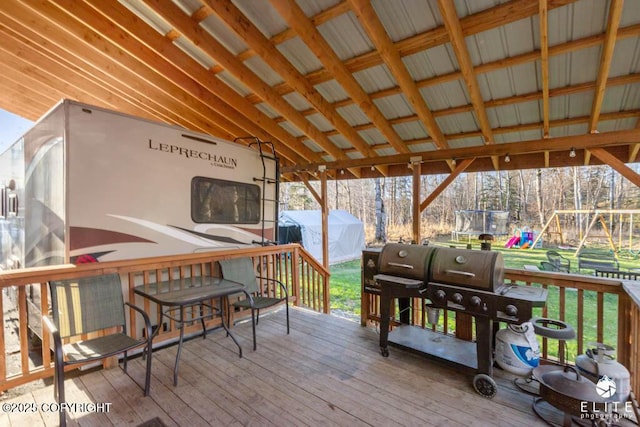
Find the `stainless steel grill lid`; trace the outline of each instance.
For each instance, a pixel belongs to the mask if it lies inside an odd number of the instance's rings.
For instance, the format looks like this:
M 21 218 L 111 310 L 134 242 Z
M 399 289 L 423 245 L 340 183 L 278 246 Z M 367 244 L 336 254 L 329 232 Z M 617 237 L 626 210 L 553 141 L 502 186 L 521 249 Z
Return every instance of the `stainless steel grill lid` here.
M 462 286 L 494 292 L 504 283 L 504 261 L 501 253 L 497 252 L 447 248 L 435 248 L 433 253 L 429 271 L 430 277 L 429 281 L 438 283 Z
M 428 246 L 392 243 L 384 246 L 379 259 L 379 273 L 387 275 L 421 280 L 426 283 L 428 276 L 429 263 L 435 248 Z

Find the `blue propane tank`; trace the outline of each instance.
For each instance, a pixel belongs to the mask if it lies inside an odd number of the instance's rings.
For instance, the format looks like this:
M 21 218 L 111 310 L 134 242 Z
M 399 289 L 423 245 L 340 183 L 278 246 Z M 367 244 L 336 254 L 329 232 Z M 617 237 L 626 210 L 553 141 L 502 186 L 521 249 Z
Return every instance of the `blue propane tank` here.
M 539 345 L 533 331 L 533 326 L 530 322 L 526 322 L 521 325 L 507 325 L 507 328 L 499 330 L 496 334 L 495 355 L 495 360 L 500 367 L 506 371 L 519 375 L 526 376 L 531 374 L 532 370 L 539 365 L 539 360 L 540 354 Z

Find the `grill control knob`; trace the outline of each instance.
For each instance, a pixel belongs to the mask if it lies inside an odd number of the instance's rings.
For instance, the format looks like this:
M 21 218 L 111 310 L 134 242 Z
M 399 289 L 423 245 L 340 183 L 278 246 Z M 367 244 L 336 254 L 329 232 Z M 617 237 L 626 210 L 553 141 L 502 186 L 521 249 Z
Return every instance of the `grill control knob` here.
M 435 297 L 437 300 L 444 301 L 446 298 L 446 292 L 443 290 L 437 290 L 435 293 Z
M 481 303 L 482 302 L 480 297 L 478 296 L 473 296 L 472 298 L 471 296 L 470 302 L 473 307 L 480 307 Z
M 510 304 L 505 307 L 505 313 L 509 316 L 513 316 L 513 317 L 517 315 L 518 311 L 517 307 L 514 305 L 513 305 Z
M 452 301 L 457 304 L 461 304 L 463 300 L 463 296 L 459 293 L 455 292 L 452 297 Z

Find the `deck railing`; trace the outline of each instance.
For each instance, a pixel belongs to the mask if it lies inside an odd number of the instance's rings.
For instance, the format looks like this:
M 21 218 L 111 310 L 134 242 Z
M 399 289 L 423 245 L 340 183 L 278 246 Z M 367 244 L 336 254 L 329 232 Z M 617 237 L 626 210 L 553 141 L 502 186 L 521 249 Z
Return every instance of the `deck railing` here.
M 34 347 L 28 324 L 36 325 L 31 328 L 42 330 L 40 313 L 49 311 L 47 281 L 114 273 L 119 273 L 122 280 L 125 297 L 143 307 L 154 320 L 158 318 L 156 305 L 133 294 L 133 287 L 154 281 L 201 275 L 220 276 L 217 260 L 251 256 L 261 276 L 278 279 L 286 285 L 289 293 L 290 304 L 329 314 L 329 272 L 298 244 L 286 245 L 217 251 L 191 254 L 89 264 L 42 267 L 0 272 L 0 288 L 3 296 L 0 300 L 0 317 L 4 326 L 8 321 L 16 325 L 17 342 L 14 349 L 8 349 L 10 341 L 5 335 L 5 328 L 0 328 L 0 392 L 36 380 L 53 376 L 53 366 L 49 350 L 51 346 L 49 334 L 39 332 L 42 346 Z M 154 341 L 154 346 L 175 340 L 179 332 L 174 324 L 162 324 Z M 141 321 L 131 310 L 128 327 L 136 336 L 142 334 Z M 8 366 L 8 352 L 19 352 L 19 372 L 9 371 Z M 201 326 L 194 324 L 185 328 L 185 333 L 197 332 Z M 6 304 L 12 304 L 11 319 L 5 318 Z M 220 324 L 220 318 L 209 320 L 208 326 L 213 327 Z M 250 314 L 239 312 L 234 314 L 236 320 Z
M 640 378 L 638 374 L 640 367 L 640 309 L 625 290 L 621 280 L 573 274 L 506 269 L 505 280 L 514 284 L 545 287 L 548 291 L 547 307 L 534 309 L 534 316 L 545 317 L 565 321 L 575 329 L 577 338 L 566 343 L 566 347 L 559 344 L 557 340 L 542 339 L 541 357 L 550 360 L 564 360 L 573 364 L 577 355 L 584 353 L 592 342 L 605 343 L 616 347 L 616 359 L 630 370 L 633 390 L 640 390 Z M 456 316 L 455 312 L 445 310 L 440 322 L 435 326 L 428 323 L 423 300 L 415 297 L 410 303 L 412 323 L 447 334 L 453 334 L 463 339 L 471 339 L 473 334 L 465 329 L 471 325 L 468 316 Z M 379 297 L 362 293 L 362 323 L 379 321 Z

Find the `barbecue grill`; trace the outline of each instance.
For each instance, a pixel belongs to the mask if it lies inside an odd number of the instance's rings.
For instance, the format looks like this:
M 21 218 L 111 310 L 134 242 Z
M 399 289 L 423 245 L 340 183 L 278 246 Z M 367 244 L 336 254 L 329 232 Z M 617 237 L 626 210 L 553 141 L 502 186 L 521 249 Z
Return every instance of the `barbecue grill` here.
M 373 280 L 366 278 L 363 272 L 363 280 L 368 280 L 368 286 L 363 286 L 364 292 L 380 293 L 380 344 L 382 356 L 388 357 L 388 342 L 477 370 L 473 382 L 476 391 L 486 397 L 493 397 L 497 390 L 495 381 L 491 378 L 493 361 L 493 321 L 519 324 L 531 319 L 533 307 L 543 307 L 546 301 L 547 291 L 541 288 L 504 284 L 504 263 L 501 253 L 485 250 L 481 251 L 416 245 L 387 244 L 380 253 L 377 263 L 371 260 L 371 253 L 367 263 L 369 269 L 374 270 Z M 476 328 L 476 339 L 475 343 L 410 325 L 409 316 L 401 315 L 400 320 L 403 325 L 389 332 L 391 301 L 398 298 L 401 312 L 409 307 L 408 298 L 423 298 L 428 306 L 447 309 L 474 316 Z

